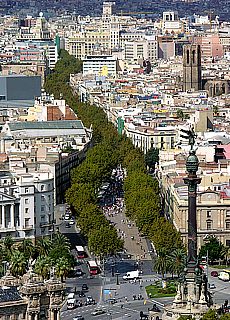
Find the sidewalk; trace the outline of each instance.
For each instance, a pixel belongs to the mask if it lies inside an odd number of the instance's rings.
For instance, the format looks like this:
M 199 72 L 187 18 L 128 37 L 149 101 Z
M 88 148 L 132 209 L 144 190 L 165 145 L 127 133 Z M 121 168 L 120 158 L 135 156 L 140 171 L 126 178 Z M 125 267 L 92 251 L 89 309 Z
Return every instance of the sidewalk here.
M 123 210 L 118 213 L 112 212 L 108 215 L 106 215 L 107 219 L 114 223 L 119 235 L 124 239 L 124 249 L 125 247 L 127 253 L 133 256 L 135 260 L 152 260 L 150 254 L 149 255 L 146 239 L 140 236 L 138 229 L 133 221 L 131 221 L 126 217 L 125 212 L 125 208 L 123 208 Z

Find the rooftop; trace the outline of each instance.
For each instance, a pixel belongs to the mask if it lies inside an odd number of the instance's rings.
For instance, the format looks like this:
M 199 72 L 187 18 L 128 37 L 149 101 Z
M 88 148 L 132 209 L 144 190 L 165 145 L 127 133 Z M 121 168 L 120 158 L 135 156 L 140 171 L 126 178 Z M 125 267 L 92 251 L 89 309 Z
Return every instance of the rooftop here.
M 9 122 L 8 124 L 11 131 L 26 130 L 30 129 L 35 130 L 50 129 L 48 130 L 63 129 L 82 129 L 83 125 L 81 121 L 79 120 L 61 120 L 57 121 L 50 121 L 30 122 L 27 121 L 23 122 Z

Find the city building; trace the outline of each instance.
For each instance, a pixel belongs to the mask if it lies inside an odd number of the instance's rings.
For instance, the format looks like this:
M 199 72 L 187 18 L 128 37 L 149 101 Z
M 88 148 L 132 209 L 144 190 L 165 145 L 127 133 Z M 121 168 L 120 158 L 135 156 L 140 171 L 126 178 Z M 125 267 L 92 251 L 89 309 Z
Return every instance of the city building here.
M 5 76 L 0 76 L 0 107 L 15 107 L 20 106 L 20 107 L 32 105 L 34 103 L 35 97 L 41 96 L 41 77 L 39 76 L 12 75 L 11 75 Z
M 27 238 L 34 240 L 38 237 L 49 235 L 49 231 L 52 227 L 54 223 L 54 179 L 52 174 L 48 172 L 39 172 L 29 173 L 21 162 L 21 167 L 19 167 L 16 174 L 13 170 L 0 172 L 0 237 L 3 238 L 7 235 L 11 235 L 16 240 Z M 18 161 L 18 167 L 20 164 Z
M 92 75 L 99 76 L 116 76 L 117 70 L 117 61 L 115 57 L 103 55 L 99 56 L 98 55 L 96 56 L 85 56 L 87 57 L 83 59 L 83 76 L 90 74 Z

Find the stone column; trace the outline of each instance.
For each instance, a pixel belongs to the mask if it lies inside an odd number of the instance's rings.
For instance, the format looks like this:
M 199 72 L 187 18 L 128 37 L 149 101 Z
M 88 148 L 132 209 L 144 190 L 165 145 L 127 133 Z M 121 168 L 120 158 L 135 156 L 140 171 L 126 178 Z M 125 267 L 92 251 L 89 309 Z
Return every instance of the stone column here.
M 4 204 L 2 207 L 2 228 L 6 228 L 5 221 L 5 212 L 6 208 L 5 210 L 6 206 Z
M 60 313 L 61 313 L 59 308 L 57 311 L 57 320 L 61 320 Z
M 14 218 L 14 204 L 11 204 L 10 207 L 10 215 L 11 227 L 15 227 Z
M 54 311 L 55 310 L 51 309 L 50 314 L 50 320 L 54 320 L 55 319 L 54 315 Z

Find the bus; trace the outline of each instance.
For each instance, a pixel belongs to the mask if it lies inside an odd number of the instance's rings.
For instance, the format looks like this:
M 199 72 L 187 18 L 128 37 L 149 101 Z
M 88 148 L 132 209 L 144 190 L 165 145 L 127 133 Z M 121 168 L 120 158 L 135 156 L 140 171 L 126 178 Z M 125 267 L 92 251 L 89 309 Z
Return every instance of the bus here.
M 82 259 L 86 257 L 86 253 L 83 247 L 84 246 L 76 246 L 77 256 L 77 258 Z
M 96 262 L 97 261 L 92 260 L 90 261 L 87 262 L 87 263 L 90 275 L 97 275 L 100 271 L 100 270 Z

